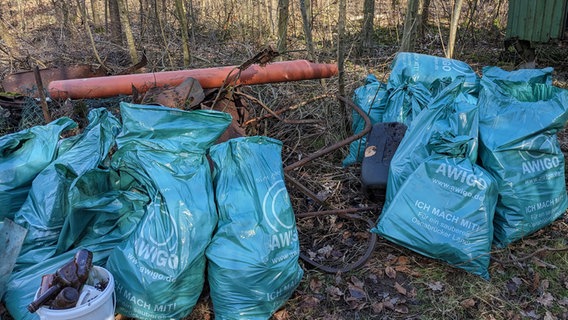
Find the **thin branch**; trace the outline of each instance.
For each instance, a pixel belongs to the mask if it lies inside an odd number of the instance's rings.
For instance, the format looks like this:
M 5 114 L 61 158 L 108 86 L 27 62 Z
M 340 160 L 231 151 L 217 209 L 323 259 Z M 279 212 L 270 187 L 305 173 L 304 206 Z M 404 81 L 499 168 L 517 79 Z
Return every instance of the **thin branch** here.
M 515 263 L 525 261 L 545 252 L 559 252 L 568 251 L 568 245 L 567 247 L 555 248 L 551 248 L 547 246 L 545 246 L 525 256 L 508 260 L 504 261 L 491 257 L 493 258 L 491 259 L 498 263 L 504 265 L 514 265 Z

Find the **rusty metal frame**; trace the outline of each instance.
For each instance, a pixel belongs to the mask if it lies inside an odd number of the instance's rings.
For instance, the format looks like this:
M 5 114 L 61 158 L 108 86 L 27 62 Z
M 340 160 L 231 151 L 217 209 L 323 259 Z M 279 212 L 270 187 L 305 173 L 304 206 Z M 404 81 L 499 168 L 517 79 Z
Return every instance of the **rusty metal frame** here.
M 284 173 L 287 180 L 303 193 L 323 206 L 328 207 L 326 203 L 318 198 L 311 190 L 292 177 L 288 172 L 298 168 L 320 157 L 347 145 L 363 137 L 369 133 L 372 127 L 371 121 L 367 114 L 356 104 L 342 96 L 336 94 L 336 98 L 343 102 L 354 110 L 361 116 L 365 123 L 364 129 L 360 132 L 327 147 L 323 148 L 304 158 L 285 167 L 284 168 Z M 323 265 L 310 259 L 307 255 L 300 253 L 300 258 L 309 264 L 325 272 L 331 273 L 346 272 L 357 268 L 365 264 L 371 255 L 377 242 L 377 234 L 371 233 L 365 253 L 359 260 L 345 267 L 340 268 L 336 268 Z M 366 221 L 371 229 L 374 225 L 373 221 L 358 214 L 356 212 L 379 210 L 377 205 L 372 207 L 361 208 L 333 209 L 329 210 L 301 213 L 296 213 L 296 217 L 299 218 L 329 215 L 338 215 L 346 218 Z
M 336 150 L 348 144 L 365 136 L 371 130 L 372 126 L 371 121 L 367 114 L 359 107 L 356 104 L 342 96 L 336 94 L 336 98 L 352 108 L 354 110 L 362 117 L 365 123 L 365 126 L 362 131 L 358 133 L 340 141 L 332 145 L 319 150 L 312 154 L 296 162 L 284 167 L 285 172 L 289 171 L 304 165 L 313 160 Z

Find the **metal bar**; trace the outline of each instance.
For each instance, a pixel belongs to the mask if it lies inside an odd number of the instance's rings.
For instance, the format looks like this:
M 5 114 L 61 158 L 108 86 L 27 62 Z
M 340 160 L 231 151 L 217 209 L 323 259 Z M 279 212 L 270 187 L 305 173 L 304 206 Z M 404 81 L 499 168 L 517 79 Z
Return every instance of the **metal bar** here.
M 338 149 L 354 141 L 363 137 L 371 130 L 372 126 L 371 121 L 367 114 L 363 110 L 350 100 L 343 97 L 337 94 L 337 98 L 351 107 L 362 117 L 365 123 L 364 129 L 359 133 L 349 137 L 334 144 L 328 147 L 322 149 L 300 160 L 285 167 L 283 171 L 289 171 L 304 165 L 311 161 L 315 159 Z

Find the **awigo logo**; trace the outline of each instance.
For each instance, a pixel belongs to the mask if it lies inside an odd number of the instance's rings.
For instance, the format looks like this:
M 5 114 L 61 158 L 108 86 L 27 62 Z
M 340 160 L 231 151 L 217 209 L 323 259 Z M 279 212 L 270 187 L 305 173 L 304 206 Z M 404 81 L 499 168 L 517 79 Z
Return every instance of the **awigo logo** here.
M 457 73 L 462 73 L 460 74 L 468 75 L 473 74 L 473 72 L 469 66 L 461 61 L 449 59 L 444 59 L 442 62 L 442 69 L 447 72 L 453 71 Z
M 170 213 L 161 206 L 161 198 L 158 196 L 154 199 L 152 207 L 148 207 L 148 213 L 141 225 L 140 233 L 135 242 L 135 251 L 138 259 L 146 261 L 157 267 L 167 267 L 171 269 L 176 269 L 179 265 L 179 258 L 177 254 L 178 240 L 178 228 L 177 223 Z
M 555 136 L 541 134 L 523 141 L 519 147 L 519 156 L 523 159 L 522 166 L 523 174 L 531 174 L 556 168 L 562 165 L 562 160 L 560 157 L 561 151 Z
M 285 185 L 283 180 L 279 180 L 270 187 L 264 197 L 262 206 L 263 208 L 263 216 L 267 224 L 275 233 L 271 235 L 269 247 L 272 250 L 290 246 L 293 242 L 298 241 L 298 237 L 293 214 L 291 211 L 291 205 Z
M 288 217 L 282 217 L 285 219 L 280 218 L 280 213 L 290 208 L 290 202 L 285 185 L 283 180 L 279 180 L 270 187 L 264 197 L 263 202 L 263 213 L 265 220 L 274 232 L 278 232 L 282 231 L 282 228 L 287 229 L 292 229 L 294 226 L 294 221 Z M 289 221 L 282 221 L 287 220 Z

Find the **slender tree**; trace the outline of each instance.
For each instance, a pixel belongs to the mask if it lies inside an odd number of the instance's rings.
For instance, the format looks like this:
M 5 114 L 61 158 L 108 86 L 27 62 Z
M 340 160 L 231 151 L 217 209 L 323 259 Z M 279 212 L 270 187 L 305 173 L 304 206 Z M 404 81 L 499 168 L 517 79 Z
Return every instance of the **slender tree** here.
M 109 25 L 110 33 L 110 38 L 111 42 L 118 45 L 122 45 L 122 28 L 120 14 L 119 4 L 119 0 L 108 0 L 108 13 L 109 13 L 108 17 L 110 21 Z
M 277 49 L 281 54 L 287 50 L 287 34 L 289 15 L 289 0 L 278 0 L 278 38 Z
M 154 27 L 158 29 L 153 31 L 154 33 L 159 32 L 160 36 L 163 43 L 164 52 L 166 53 L 170 67 L 174 68 L 174 62 L 170 52 L 169 47 L 168 39 L 164 30 L 162 19 L 160 13 L 160 2 L 157 0 L 150 0 L 150 7 L 151 7 L 150 11 L 151 11 L 150 15 L 155 22 Z
M 450 30 L 448 45 L 446 56 L 448 58 L 452 58 L 453 56 L 456 38 L 458 24 L 462 6 L 463 2 L 463 0 L 456 0 L 454 6 L 453 12 L 451 17 Z
M 312 29 L 311 20 L 309 14 L 309 5 L 305 4 L 311 1 L 300 0 L 300 9 L 303 23 L 303 27 L 308 51 L 309 57 L 312 61 L 315 61 L 315 54 L 312 37 Z
M 365 49 L 369 48 L 372 41 L 372 37 L 374 28 L 375 2 L 375 0 L 364 0 L 363 15 L 363 23 L 360 36 L 360 44 L 359 51 L 362 53 Z
M 418 30 L 417 32 L 419 36 L 424 36 L 425 28 L 428 22 L 429 16 L 429 9 L 431 0 L 423 0 L 423 6 L 422 10 L 421 21 L 419 25 L 418 26 Z
M 188 67 L 191 63 L 191 55 L 189 43 L 189 39 L 188 26 L 185 7 L 184 8 L 183 0 L 175 0 L 176 14 L 178 19 L 180 23 L 182 42 L 182 47 L 184 66 Z
M 346 23 L 346 0 L 339 0 L 338 13 L 338 37 L 337 41 L 338 73 L 338 88 L 340 96 L 346 96 L 345 85 L 345 72 L 344 68 L 345 54 L 345 46 L 344 39 Z M 344 129 L 346 133 L 348 130 L 348 120 L 350 115 L 347 109 L 347 106 L 342 102 L 342 107 L 344 119 L 346 119 L 343 130 Z
M 92 0 L 90 1 L 91 7 L 91 12 L 92 14 L 91 19 L 93 23 L 94 26 L 98 26 L 99 24 L 99 20 L 98 11 L 96 3 L 96 0 Z
M 422 21 L 421 17 L 424 0 L 409 0 L 404 24 L 404 29 L 400 47 L 399 51 L 403 52 L 408 51 L 414 51 L 417 35 L 418 28 L 418 24 Z
M 108 71 L 109 70 L 105 65 L 100 57 L 100 56 L 97 49 L 91 29 L 91 24 L 88 17 L 86 5 L 85 0 L 77 0 L 77 6 L 80 13 L 84 21 L 84 25 L 85 31 L 89 38 L 93 52 L 96 58 L 100 65 Z
M 131 60 L 135 64 L 138 60 L 138 56 L 135 42 L 129 19 L 129 12 L 126 4 L 126 0 L 116 0 L 118 1 L 120 17 L 121 26 L 125 35 L 128 47 Z

